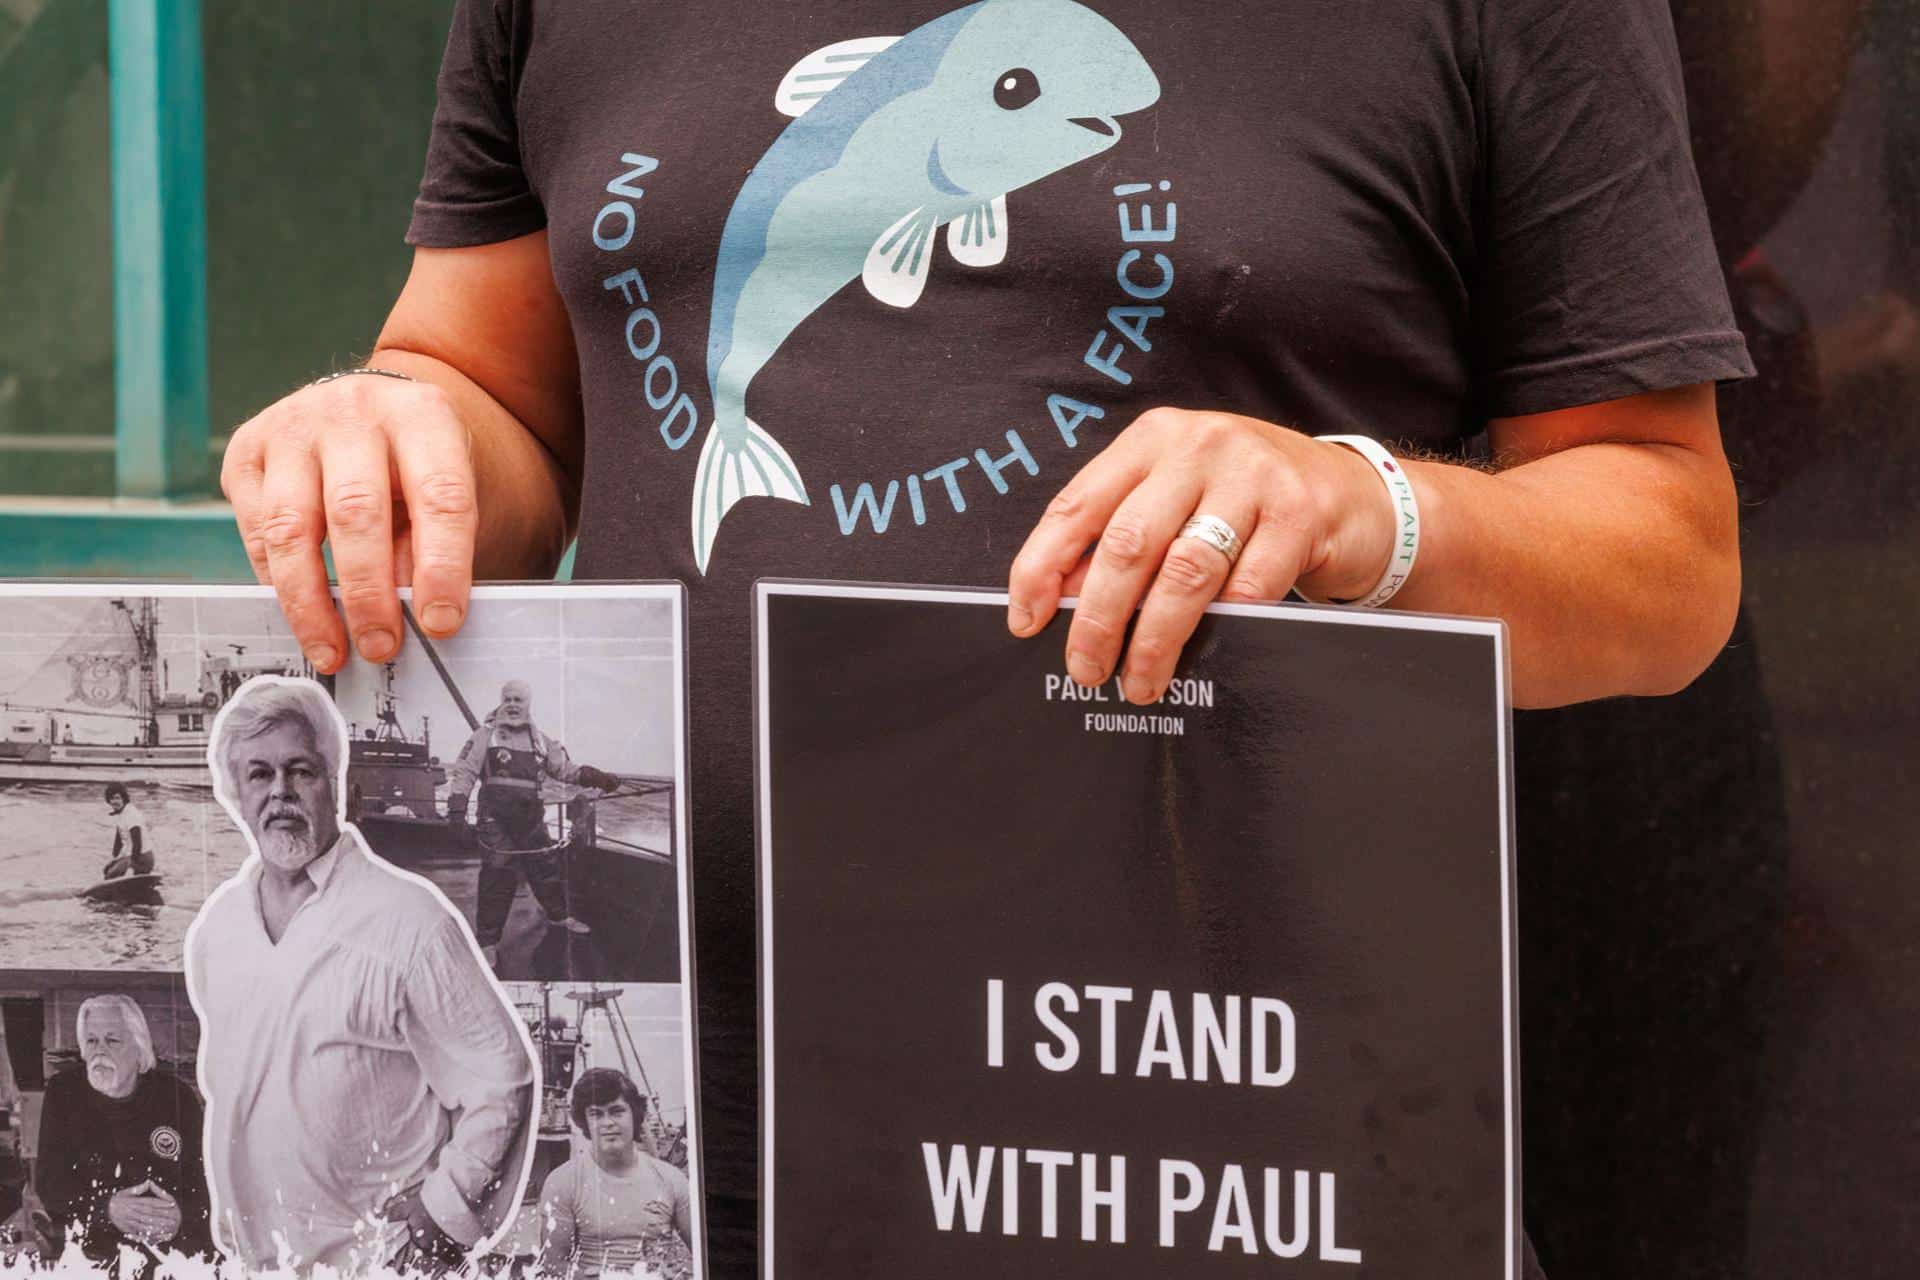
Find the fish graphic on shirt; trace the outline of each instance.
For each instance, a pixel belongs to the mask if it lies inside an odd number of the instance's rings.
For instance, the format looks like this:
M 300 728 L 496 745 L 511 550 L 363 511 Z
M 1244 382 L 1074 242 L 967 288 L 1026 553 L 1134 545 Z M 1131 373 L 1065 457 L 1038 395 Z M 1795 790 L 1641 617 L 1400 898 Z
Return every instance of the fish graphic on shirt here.
M 983 0 L 919 26 L 905 36 L 850 39 L 814 52 L 790 70 L 776 91 L 776 107 L 794 118 L 750 172 L 729 213 L 718 254 L 707 350 L 713 417 L 699 456 L 691 516 L 696 565 L 704 573 L 721 520 L 743 498 L 763 495 L 804 504 L 809 500 L 798 468 L 771 432 L 747 418 L 746 397 L 751 382 L 798 326 L 856 277 L 879 302 L 906 309 L 921 298 L 942 225 L 951 257 L 967 267 L 991 267 L 1005 260 L 1009 232 L 1008 193 L 1111 149 L 1122 135 L 1116 118 L 1151 106 L 1161 94 L 1158 79 L 1136 47 L 1110 22 L 1075 0 Z

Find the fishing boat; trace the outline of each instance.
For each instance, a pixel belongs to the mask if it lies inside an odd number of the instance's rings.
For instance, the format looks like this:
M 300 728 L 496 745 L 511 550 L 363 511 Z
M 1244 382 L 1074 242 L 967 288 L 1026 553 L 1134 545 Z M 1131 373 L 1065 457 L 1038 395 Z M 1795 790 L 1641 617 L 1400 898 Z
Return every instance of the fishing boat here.
M 512 855 L 545 854 L 557 860 L 574 917 L 590 927 L 585 936 L 540 924 L 502 940 L 502 974 L 648 982 L 680 981 L 680 940 L 673 779 L 635 774 L 616 774 L 621 786 L 613 792 L 598 792 L 547 779 L 542 784 L 548 844 Z M 417 738 L 403 734 L 392 702 L 390 677 L 376 697 L 375 724 L 354 734 L 348 775 L 350 815 L 373 851 L 395 865 L 417 871 L 477 866 L 480 854 L 470 830 L 449 823 L 437 793 L 446 776 L 431 748 L 425 720 Z M 622 801 L 635 801 L 659 810 L 658 837 L 652 844 L 612 834 L 604 811 Z M 471 732 L 482 723 L 432 641 L 420 631 L 409 608 L 403 617 Z
M 433 820 L 437 815 L 436 790 L 446 782 L 446 772 L 432 750 L 430 718 L 421 716 L 416 732 L 409 733 L 402 723 L 394 690 L 395 663 L 383 663 L 375 692 L 372 722 L 349 724 L 349 745 L 347 815 L 359 823 L 376 816 L 400 815 Z
M 160 654 L 161 625 L 156 598 L 96 600 L 79 620 L 73 633 L 15 687 L 0 691 L 0 782 L 48 783 L 148 780 L 186 786 L 211 786 L 205 753 L 212 723 L 220 708 L 248 680 L 258 675 L 311 675 L 298 653 L 247 656 L 247 645 L 230 645 L 231 653 L 197 653 L 193 687 L 184 690 L 170 686 L 168 663 Z
M 248 655 L 248 645 L 227 645 L 228 652 L 196 652 L 192 689 L 171 688 L 169 662 L 162 655 L 162 623 L 156 598 L 94 601 L 76 622 L 73 633 L 15 688 L 0 692 L 0 782 L 160 782 L 176 786 L 211 787 L 206 751 L 215 716 L 246 682 L 261 675 L 314 678 L 314 671 L 296 651 Z M 372 724 L 351 726 L 348 765 L 349 812 L 400 810 L 431 817 L 445 773 L 433 756 L 428 721 L 422 716 L 415 734 L 403 729 L 393 693 L 393 663 L 383 664 Z

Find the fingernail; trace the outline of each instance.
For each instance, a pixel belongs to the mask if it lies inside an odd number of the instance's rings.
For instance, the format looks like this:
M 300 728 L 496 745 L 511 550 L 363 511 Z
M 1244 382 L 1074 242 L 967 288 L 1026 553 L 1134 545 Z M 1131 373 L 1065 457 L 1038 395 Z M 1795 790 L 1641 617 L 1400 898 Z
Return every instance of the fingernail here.
M 1083 653 L 1076 651 L 1068 655 L 1067 664 L 1069 675 L 1078 683 L 1084 686 L 1093 686 L 1099 684 L 1105 674 L 1103 668 Z
M 395 647 L 395 641 L 392 633 L 386 630 L 375 628 L 361 633 L 358 646 L 363 657 L 370 661 L 383 661 L 390 655 Z
M 1129 677 L 1122 683 L 1127 698 L 1130 702 L 1143 705 L 1152 702 L 1156 691 L 1151 681 L 1138 677 Z
M 317 669 L 323 672 L 332 669 L 338 660 L 337 650 L 330 646 L 322 645 L 309 650 L 309 662 Z
M 1029 609 L 1019 604 L 1009 604 L 1009 620 L 1010 628 L 1016 635 L 1024 635 L 1032 624 L 1032 615 Z
M 436 602 L 427 606 L 422 615 L 422 622 L 426 629 L 438 633 L 449 633 L 458 627 L 461 621 L 461 611 L 452 604 L 444 602 Z

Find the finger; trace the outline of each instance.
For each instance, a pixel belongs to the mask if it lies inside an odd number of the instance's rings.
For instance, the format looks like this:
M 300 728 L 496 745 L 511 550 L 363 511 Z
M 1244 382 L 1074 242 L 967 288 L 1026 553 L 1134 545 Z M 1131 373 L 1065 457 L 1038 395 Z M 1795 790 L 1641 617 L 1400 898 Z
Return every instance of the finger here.
M 411 575 L 415 615 L 426 633 L 437 638 L 452 634 L 463 622 L 470 596 L 477 529 L 476 489 L 468 434 L 437 388 L 425 387 L 418 399 L 418 419 L 398 426 L 393 436 L 394 452 L 411 529 Z
M 160 1225 L 160 1220 L 151 1207 L 143 1204 L 137 1204 L 130 1207 L 126 1215 L 134 1227 L 136 1235 L 150 1233 Z
M 1149 451 L 1133 443 L 1124 434 L 1072 478 L 1050 502 L 1014 560 L 1009 575 L 1009 628 L 1015 635 L 1030 636 L 1046 626 L 1056 612 L 1067 579 L 1105 529 L 1118 505 L 1146 478 L 1152 461 Z
M 324 437 L 319 448 L 327 529 L 347 631 L 363 658 L 376 662 L 385 661 L 398 648 L 401 622 L 392 559 L 392 506 L 388 436 L 375 428 L 337 426 Z
M 1117 508 L 1094 549 L 1068 634 L 1066 663 L 1069 676 L 1082 685 L 1095 685 L 1108 678 L 1118 662 L 1125 633 L 1134 611 L 1147 590 L 1181 524 L 1191 515 L 1204 486 L 1199 474 L 1185 469 L 1162 468 L 1149 476 Z
M 1143 705 L 1159 698 L 1172 678 L 1179 656 L 1207 608 L 1225 587 L 1234 564 L 1225 552 L 1199 537 L 1175 534 L 1147 592 L 1126 651 L 1121 687 L 1126 700 Z M 1210 488 L 1198 501 L 1193 510 L 1220 518 L 1244 540 L 1253 536 L 1258 521 L 1258 499 L 1252 494 Z
M 345 659 L 345 632 L 332 604 L 321 547 L 325 524 L 321 508 L 321 473 L 318 459 L 304 440 L 282 433 L 268 443 L 258 525 L 271 582 L 293 635 L 310 663 L 322 673 L 333 673 Z
M 1073 598 L 1077 605 L 1077 598 L 1084 585 L 1085 579 L 1092 566 L 1091 560 L 1083 558 L 1066 577 L 1062 585 L 1061 592 L 1063 603 L 1069 598 Z
M 1277 602 L 1285 598 L 1305 569 L 1312 552 L 1312 543 L 1303 527 L 1269 519 L 1258 523 L 1220 593 L 1220 600 L 1237 603 Z
M 259 530 L 260 498 L 264 474 L 263 453 L 257 433 L 242 425 L 231 438 L 225 451 L 220 479 L 221 488 L 234 510 L 237 528 L 251 566 L 259 582 L 266 584 L 270 582 L 264 546 Z

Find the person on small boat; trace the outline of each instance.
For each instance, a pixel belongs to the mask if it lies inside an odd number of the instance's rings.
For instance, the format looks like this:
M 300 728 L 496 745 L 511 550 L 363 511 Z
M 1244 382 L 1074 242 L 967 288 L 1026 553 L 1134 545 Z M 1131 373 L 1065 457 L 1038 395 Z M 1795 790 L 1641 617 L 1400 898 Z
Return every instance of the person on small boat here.
M 684 1172 L 645 1151 L 637 1135 L 647 1113 L 646 1100 L 626 1073 L 605 1067 L 584 1071 L 572 1088 L 569 1105 L 574 1124 L 588 1140 L 587 1154 L 575 1156 L 549 1173 L 541 1192 L 542 1237 L 539 1274 L 585 1280 L 616 1272 L 651 1272 L 673 1279 L 691 1274 L 691 1224 L 689 1180 Z
M 146 875 L 154 872 L 155 858 L 146 840 L 145 819 L 138 807 L 131 803 L 128 789 L 120 782 L 110 782 L 105 787 L 104 798 L 115 825 L 114 842 L 110 856 L 101 873 L 102 880 L 112 880 L 129 874 Z
M 538 729 L 531 718 L 532 690 L 524 680 L 510 680 L 502 686 L 499 706 L 469 738 L 448 771 L 447 822 L 465 837 L 469 796 L 478 785 L 477 834 L 483 852 L 478 881 L 475 936 L 489 964 L 497 965 L 498 949 L 520 880 L 524 879 L 550 924 L 575 933 L 589 933 L 590 927 L 574 915 L 546 824 L 541 789 L 543 777 L 604 792 L 618 789 L 620 779 L 592 766 L 572 764 L 563 745 Z

